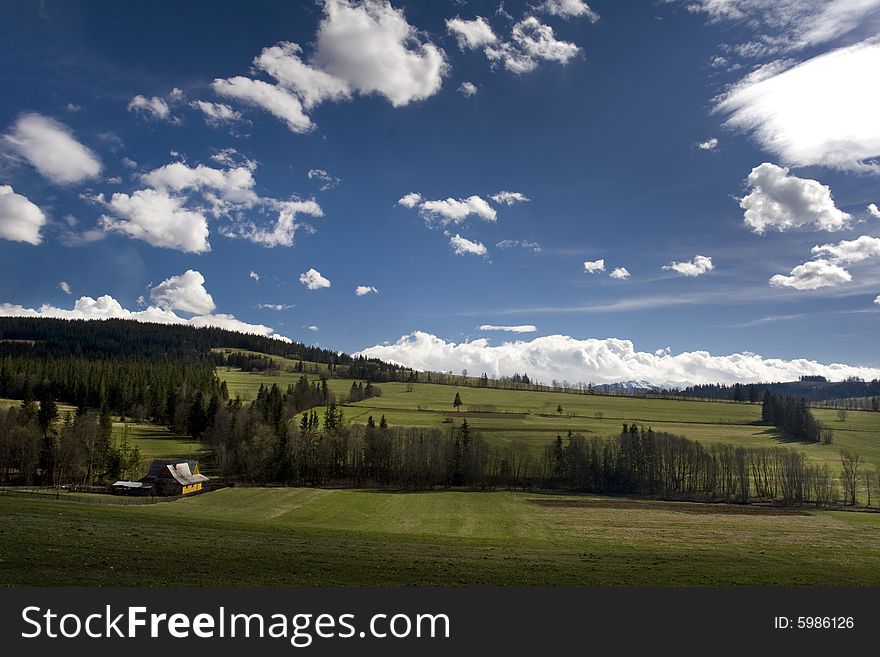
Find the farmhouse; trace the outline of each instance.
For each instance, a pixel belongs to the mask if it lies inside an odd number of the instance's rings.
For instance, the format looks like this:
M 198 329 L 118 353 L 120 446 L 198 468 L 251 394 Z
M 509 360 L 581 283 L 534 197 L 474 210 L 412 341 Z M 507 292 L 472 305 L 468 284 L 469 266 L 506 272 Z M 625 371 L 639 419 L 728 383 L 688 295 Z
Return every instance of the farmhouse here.
M 164 459 L 153 459 L 148 474 L 138 481 L 118 481 L 113 484 L 114 492 L 126 494 L 168 496 L 186 495 L 202 490 L 203 485 L 209 478 L 199 472 L 198 462 L 194 460 Z

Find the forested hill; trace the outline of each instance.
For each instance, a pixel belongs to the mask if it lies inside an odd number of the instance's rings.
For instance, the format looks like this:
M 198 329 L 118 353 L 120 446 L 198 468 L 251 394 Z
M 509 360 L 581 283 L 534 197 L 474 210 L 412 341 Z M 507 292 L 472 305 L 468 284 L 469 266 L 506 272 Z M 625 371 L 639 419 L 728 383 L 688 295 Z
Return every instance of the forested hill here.
M 765 394 L 769 392 L 774 395 L 781 395 L 813 402 L 838 399 L 880 396 L 880 380 L 865 381 L 857 378 L 852 378 L 841 381 L 830 381 L 820 376 L 803 376 L 799 381 L 767 383 L 723 385 L 712 384 L 692 386 L 681 390 L 663 391 L 665 395 L 673 396 L 758 402 L 762 400 Z

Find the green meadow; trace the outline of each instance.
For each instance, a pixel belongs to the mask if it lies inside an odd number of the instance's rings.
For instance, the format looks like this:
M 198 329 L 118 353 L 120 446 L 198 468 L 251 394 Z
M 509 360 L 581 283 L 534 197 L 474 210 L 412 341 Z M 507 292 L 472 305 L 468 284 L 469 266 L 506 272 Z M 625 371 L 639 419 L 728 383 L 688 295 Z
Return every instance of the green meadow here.
M 687 586 L 770 585 L 880 585 L 880 514 L 852 512 L 630 500 L 626 499 L 505 492 L 450 492 L 401 493 L 343 490 L 235 487 L 163 504 L 122 506 L 0 495 L 0 585 L 189 585 L 613 585 Z

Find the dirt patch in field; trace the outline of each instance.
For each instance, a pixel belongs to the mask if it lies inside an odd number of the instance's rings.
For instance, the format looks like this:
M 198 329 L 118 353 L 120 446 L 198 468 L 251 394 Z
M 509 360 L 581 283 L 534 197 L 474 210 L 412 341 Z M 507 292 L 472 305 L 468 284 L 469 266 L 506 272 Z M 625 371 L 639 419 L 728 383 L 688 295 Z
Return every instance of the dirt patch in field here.
M 530 498 L 530 502 L 541 507 L 552 508 L 576 508 L 622 510 L 668 511 L 700 515 L 715 514 L 738 515 L 765 515 L 808 516 L 813 515 L 804 509 L 778 506 L 753 504 L 745 505 L 717 503 L 680 502 L 658 501 L 644 501 L 621 499 L 548 499 Z
M 509 412 L 511 413 L 501 412 L 491 412 L 469 411 L 458 412 L 454 411 L 446 411 L 446 415 L 453 418 L 458 417 L 484 418 L 493 419 L 522 419 L 526 417 L 528 413 Z

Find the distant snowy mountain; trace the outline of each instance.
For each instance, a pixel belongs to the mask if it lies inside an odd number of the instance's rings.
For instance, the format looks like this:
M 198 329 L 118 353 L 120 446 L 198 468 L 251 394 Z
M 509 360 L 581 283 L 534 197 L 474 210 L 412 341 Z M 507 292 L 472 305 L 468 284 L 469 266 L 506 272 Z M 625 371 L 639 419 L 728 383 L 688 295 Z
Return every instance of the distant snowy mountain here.
M 661 387 L 650 383 L 646 381 L 630 380 L 628 381 L 596 385 L 593 388 L 603 392 L 618 393 L 649 392 L 661 391 Z

